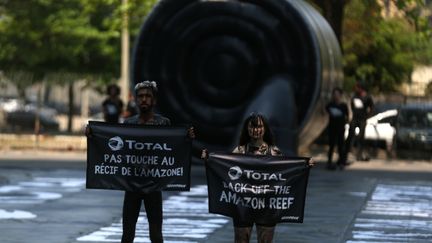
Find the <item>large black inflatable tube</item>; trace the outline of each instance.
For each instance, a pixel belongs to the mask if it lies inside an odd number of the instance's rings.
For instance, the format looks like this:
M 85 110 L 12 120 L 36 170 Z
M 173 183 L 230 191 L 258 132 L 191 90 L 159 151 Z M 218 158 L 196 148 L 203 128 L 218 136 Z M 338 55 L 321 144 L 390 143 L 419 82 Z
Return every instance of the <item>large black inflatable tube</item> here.
M 343 78 L 340 49 L 336 37 L 328 24 L 320 14 L 307 3 L 301 0 L 228 0 L 224 1 L 198 0 L 161 0 L 144 22 L 133 53 L 132 84 L 145 80 L 156 80 L 160 88 L 158 106 L 160 112 L 171 118 L 174 123 L 186 123 L 195 125 L 197 133 L 196 150 L 204 147 L 216 150 L 226 150 L 235 145 L 242 121 L 252 111 L 262 112 L 268 116 L 279 146 L 288 154 L 294 154 L 312 142 L 321 133 L 327 122 L 324 105 L 329 100 L 331 88 L 341 84 Z

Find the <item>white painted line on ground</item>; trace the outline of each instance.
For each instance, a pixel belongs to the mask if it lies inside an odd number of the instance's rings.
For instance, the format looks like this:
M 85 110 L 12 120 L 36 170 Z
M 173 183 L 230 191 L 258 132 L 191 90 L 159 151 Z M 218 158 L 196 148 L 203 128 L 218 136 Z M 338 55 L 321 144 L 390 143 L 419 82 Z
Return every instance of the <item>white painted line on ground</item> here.
M 188 192 L 181 192 L 179 195 L 171 196 L 163 202 L 163 211 L 164 219 L 163 228 L 164 242 L 169 243 L 195 243 L 204 241 L 209 235 L 229 222 L 228 218 L 218 215 L 208 213 L 208 209 L 207 186 L 201 185 L 190 188 L 192 189 Z M 109 227 L 104 227 L 97 231 L 81 237 L 77 238 L 78 241 L 89 242 L 119 242 L 122 234 L 122 224 L 119 222 L 111 224 Z M 145 212 L 141 212 L 138 220 L 136 234 L 135 242 L 150 242 L 148 232 L 148 226 Z
M 36 215 L 29 212 L 18 210 L 8 211 L 0 209 L 0 219 L 31 219 L 36 218 Z
M 363 198 L 367 197 L 367 192 L 348 192 L 349 195 L 357 197 L 363 197 Z
M 355 220 L 354 227 L 352 234 L 352 239 L 345 242 L 350 243 L 399 242 L 432 242 L 432 184 L 425 182 L 418 185 L 400 185 L 378 184 L 370 199 L 366 204 L 364 208 Z
M 16 205 L 31 205 L 43 203 L 50 200 L 54 200 L 62 198 L 64 193 L 72 192 L 76 192 L 84 189 L 85 179 L 81 178 L 63 178 L 37 177 L 30 181 L 19 182 L 15 185 L 6 185 L 0 187 L 0 207 L 3 205 L 8 207 Z M 10 210 L 8 211 L 0 208 L 0 220 L 11 219 L 32 219 L 37 217 L 36 215 L 30 212 L 19 210 Z

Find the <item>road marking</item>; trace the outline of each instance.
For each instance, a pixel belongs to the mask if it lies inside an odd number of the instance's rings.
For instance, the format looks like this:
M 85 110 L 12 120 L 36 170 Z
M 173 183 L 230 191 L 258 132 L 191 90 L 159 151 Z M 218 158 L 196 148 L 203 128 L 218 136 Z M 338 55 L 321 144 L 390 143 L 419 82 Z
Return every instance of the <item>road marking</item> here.
M 359 215 L 355 220 L 354 227 L 352 234 L 352 239 L 348 240 L 347 243 L 398 242 L 432 242 L 432 184 L 428 183 L 416 184 L 418 185 L 400 185 L 378 184 L 372 195 Z
M 8 211 L 1 209 L 0 210 L 0 219 L 31 219 L 36 218 L 36 215 L 29 212 L 18 210 Z
M 228 218 L 223 216 L 208 213 L 208 207 L 207 186 L 201 185 L 190 188 L 192 189 L 188 192 L 180 192 L 179 195 L 171 196 L 163 202 L 163 214 L 164 218 L 163 227 L 164 242 L 169 243 L 196 243 L 205 240 L 209 235 L 229 222 Z M 122 231 L 122 223 L 114 223 L 107 227 L 104 227 L 97 231 L 81 237 L 77 238 L 78 241 L 93 242 L 120 242 Z M 136 236 L 134 242 L 150 242 L 148 232 L 148 226 L 145 212 L 141 212 L 138 221 L 136 229 Z
M 31 205 L 43 203 L 49 200 L 53 200 L 62 198 L 64 193 L 72 192 L 76 192 L 84 189 L 85 179 L 81 178 L 65 178 L 35 177 L 33 180 L 20 182 L 14 185 L 6 185 L 0 187 L 0 205 L 7 206 L 7 207 L 21 205 Z M 32 219 L 38 217 L 34 214 L 26 211 L 11 209 L 13 210 L 5 210 L 0 208 L 0 219 Z

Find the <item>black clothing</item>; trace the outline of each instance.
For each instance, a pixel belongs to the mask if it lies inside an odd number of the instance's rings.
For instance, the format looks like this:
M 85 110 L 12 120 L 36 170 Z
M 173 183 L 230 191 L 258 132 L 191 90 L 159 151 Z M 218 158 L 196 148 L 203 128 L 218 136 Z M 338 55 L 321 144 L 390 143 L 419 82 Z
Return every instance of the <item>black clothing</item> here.
M 275 146 L 273 145 L 269 145 L 265 142 L 259 147 L 250 146 L 249 144 L 238 146 L 233 150 L 233 153 L 243 154 L 258 155 L 263 155 L 282 156 L 282 152 Z M 241 217 L 237 217 L 233 218 L 233 225 L 238 228 L 239 227 L 249 227 L 247 228 L 253 227 L 254 223 L 253 221 L 248 220 Z M 265 225 L 259 224 L 256 225 L 258 226 L 273 227 L 277 224 L 274 223 L 272 224 L 267 224 Z M 249 234 L 250 236 L 250 231 Z
M 138 219 L 141 206 L 141 202 L 144 202 L 144 206 L 146 211 L 149 225 L 149 233 L 151 242 L 163 242 L 162 231 L 162 219 L 163 215 L 162 206 L 162 194 L 159 190 L 158 192 L 146 193 L 125 192 L 123 208 L 123 228 L 122 243 L 132 243 L 135 237 L 136 225 Z
M 134 100 L 131 100 L 127 103 L 126 110 L 129 118 L 130 117 L 137 115 L 139 111 L 138 107 L 135 101 Z
M 238 228 L 247 227 L 253 227 L 254 223 L 254 222 L 249 221 L 240 219 L 238 218 L 233 218 L 233 223 L 234 227 L 240 227 Z M 265 224 L 260 224 L 256 223 L 257 226 L 271 227 L 275 227 L 276 225 L 276 223 L 270 223 L 263 225 Z
M 345 125 L 348 119 L 348 108 L 346 103 L 343 102 L 339 103 L 331 102 L 327 104 L 326 109 L 329 115 L 329 126 L 333 128 L 344 128 Z
M 123 107 L 123 103 L 120 99 L 114 100 L 108 98 L 104 100 L 102 104 L 104 116 L 104 120 L 107 122 L 112 123 L 118 123 Z
M 351 107 L 353 115 L 352 120 L 359 121 L 366 121 L 369 117 L 374 105 L 372 98 L 368 95 L 362 96 L 356 94 L 352 97 L 351 102 Z
M 344 162 L 346 162 L 347 157 L 352 145 L 352 141 L 355 136 L 355 128 L 357 127 L 359 128 L 358 141 L 357 160 L 363 159 L 364 138 L 367 119 L 369 118 L 374 107 L 373 99 L 368 95 L 363 96 L 356 94 L 351 98 L 351 107 L 353 115 L 352 119 L 350 123 L 349 132 L 348 137 L 345 144 L 344 158 Z
M 338 153 L 338 157 L 339 156 L 337 164 L 341 164 L 343 163 L 344 151 L 344 145 L 345 141 L 344 137 L 345 129 L 343 128 L 331 128 L 329 125 L 328 133 L 329 145 L 328 156 L 328 160 L 327 162 L 329 167 L 331 167 L 334 148 L 337 144 Z
M 339 157 L 338 164 L 342 164 L 342 159 L 344 156 L 344 142 L 345 124 L 348 119 L 348 108 L 346 104 L 342 102 L 340 103 L 331 102 L 325 107 L 329 115 L 328 136 L 329 141 L 328 160 L 328 166 L 331 167 L 332 162 L 332 158 L 335 145 L 337 144 L 338 152 Z
M 145 123 L 144 125 L 153 125 L 168 126 L 171 124 L 169 119 L 158 114 L 154 114 L 153 118 Z M 140 119 L 139 114 L 128 118 L 123 122 L 126 124 L 140 124 Z
M 132 243 L 135 236 L 136 225 L 140 210 L 141 202 L 143 202 L 146 210 L 149 226 L 150 241 L 154 243 L 163 243 L 162 230 L 162 221 L 163 217 L 162 204 L 162 194 L 159 190 L 155 192 L 148 193 L 130 192 L 125 192 L 123 207 L 123 228 L 122 243 Z M 154 114 L 153 118 L 145 123 L 145 125 L 156 125 L 163 126 L 170 125 L 170 120 L 167 118 L 157 114 Z M 124 123 L 129 124 L 141 124 L 138 115 L 125 119 Z
M 345 146 L 346 148 L 344 153 L 345 161 L 347 157 L 353 142 L 353 138 L 355 137 L 355 130 L 357 126 L 359 128 L 359 132 L 357 142 L 358 147 L 357 152 L 357 160 L 362 160 L 363 158 L 362 157 L 364 145 L 364 139 L 366 124 L 366 120 L 352 120 L 350 123 L 349 131 L 347 140 L 346 141 Z

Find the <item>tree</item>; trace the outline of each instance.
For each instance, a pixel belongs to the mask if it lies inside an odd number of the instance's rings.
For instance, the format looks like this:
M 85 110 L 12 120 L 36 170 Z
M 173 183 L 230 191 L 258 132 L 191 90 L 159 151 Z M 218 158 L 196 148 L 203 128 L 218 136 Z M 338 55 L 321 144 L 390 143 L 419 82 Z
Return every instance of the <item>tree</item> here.
M 432 38 L 430 22 L 421 12 L 425 7 L 424 0 L 308 0 L 319 8 L 332 27 L 339 41 L 344 52 L 345 89 L 350 90 L 355 82 L 359 80 L 366 83 L 375 91 L 392 91 L 401 83 L 410 81 L 410 76 L 415 64 L 432 64 Z M 402 17 L 384 18 L 383 13 L 387 6 L 395 6 L 402 13 Z
M 344 12 L 346 5 L 352 0 L 310 0 L 311 2 L 320 8 L 324 17 L 329 23 L 335 33 L 336 36 L 340 43 L 342 43 L 344 14 Z
M 115 64 L 115 46 L 110 43 L 118 37 L 118 33 L 110 29 L 104 22 L 104 18 L 114 11 L 106 6 L 99 6 L 96 11 L 96 1 L 89 1 L 93 4 L 83 5 L 81 1 L 71 0 L 60 1 L 50 0 L 36 0 L 32 1 L 18 0 L 8 1 L 2 0 L 5 11 L 5 17 L 2 24 L 2 36 L 1 43 L 6 49 L 0 57 L 0 61 L 3 67 L 10 70 L 28 70 L 35 74 L 38 79 L 42 79 L 47 72 L 54 71 L 69 71 L 78 73 L 93 72 L 115 73 L 114 65 L 98 65 L 102 64 Z
M 343 45 L 345 50 L 344 61 L 345 74 L 347 83 L 345 82 L 346 88 L 350 88 L 356 81 L 362 81 L 373 91 L 378 92 L 395 90 L 401 83 L 410 82 L 410 77 L 415 64 L 425 64 L 432 63 L 432 61 L 428 55 L 432 49 L 432 43 L 430 40 L 430 31 L 422 26 L 422 24 L 413 24 L 414 22 L 421 23 L 422 17 L 418 14 L 411 17 L 400 17 L 384 18 L 382 14 L 382 6 L 375 1 L 363 1 L 353 0 L 347 7 L 347 14 L 344 29 Z M 399 5 L 403 7 L 407 5 Z
M 130 11 L 130 25 L 132 37 L 136 36 L 144 18 L 156 2 L 156 0 L 131 0 L 125 10 L 117 0 L 64 0 L 60 1 L 54 0 L 0 0 L 0 58 L 0 65 L 3 70 L 22 70 L 32 72 L 37 79 L 42 79 L 45 74 L 51 72 L 60 72 L 103 75 L 111 79 L 119 76 L 121 15 L 123 11 Z
M 30 1 L 24 0 L 0 0 L 0 66 L 6 75 L 20 86 L 25 86 L 31 83 L 46 80 L 46 76 L 56 72 L 58 77 L 71 75 L 61 75 L 64 73 L 90 80 L 100 80 L 104 83 L 111 82 L 119 77 L 120 55 L 120 42 L 121 16 L 124 11 L 129 11 L 131 32 L 132 38 L 138 33 L 139 27 L 144 18 L 156 2 L 156 0 L 131 0 L 128 6 L 124 9 L 117 0 L 34 0 Z M 28 73 L 32 75 L 32 80 L 14 79 L 19 73 Z M 75 80 L 67 79 L 49 79 L 53 82 L 68 85 Z

